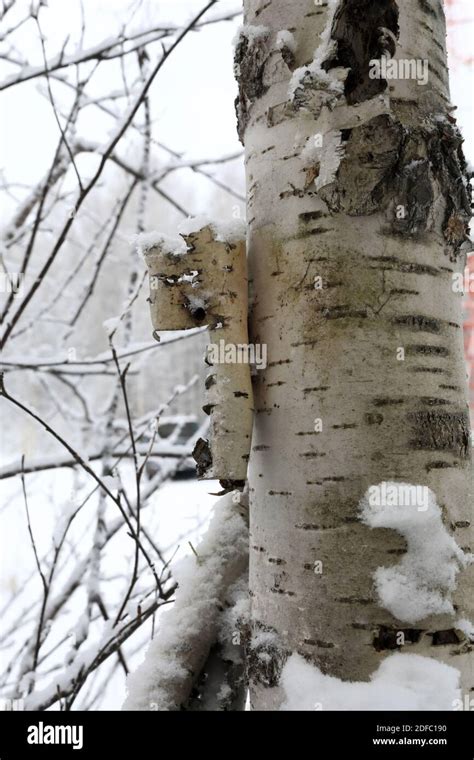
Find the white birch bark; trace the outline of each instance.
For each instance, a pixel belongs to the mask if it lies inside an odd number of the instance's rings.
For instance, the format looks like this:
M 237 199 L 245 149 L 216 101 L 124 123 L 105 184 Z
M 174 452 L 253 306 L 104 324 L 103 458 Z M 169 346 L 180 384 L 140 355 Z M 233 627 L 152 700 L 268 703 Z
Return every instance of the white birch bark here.
M 452 598 L 455 614 L 435 614 L 413 624 L 400 621 L 378 602 L 373 576 L 377 569 L 398 564 L 407 546 L 398 530 L 370 527 L 361 521 L 359 503 L 370 486 L 388 480 L 428 486 L 440 505 L 445 528 L 464 551 L 472 547 L 472 471 L 461 319 L 461 296 L 452 291 L 452 275 L 463 271 L 467 212 L 460 141 L 451 113 L 447 79 L 444 14 L 439 0 L 342 0 L 320 5 L 309 0 L 244 0 L 245 25 L 236 49 L 239 130 L 246 149 L 250 276 L 253 295 L 251 341 L 267 344 L 268 364 L 254 382 L 255 417 L 249 471 L 251 508 L 250 587 L 256 650 L 250 653 L 252 707 L 272 710 L 283 701 L 278 676 L 289 652 L 298 652 L 331 676 L 365 682 L 404 635 L 403 651 L 441 660 L 461 670 L 463 692 L 474 688 L 473 657 L 467 635 L 457 628 L 458 617 L 474 621 L 472 564 L 458 573 Z M 429 60 L 429 80 L 424 86 L 413 79 L 369 80 L 368 61 L 386 52 L 401 60 Z M 274 632 L 262 646 L 268 656 L 258 657 L 258 631 Z M 294 69 L 308 65 L 307 73 Z

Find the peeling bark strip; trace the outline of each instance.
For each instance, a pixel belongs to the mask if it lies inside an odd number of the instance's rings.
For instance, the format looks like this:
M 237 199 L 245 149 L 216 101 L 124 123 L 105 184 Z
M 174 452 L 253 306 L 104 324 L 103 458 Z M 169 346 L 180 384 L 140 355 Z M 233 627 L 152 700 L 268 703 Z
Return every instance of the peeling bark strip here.
M 251 546 L 250 581 L 254 627 L 277 636 L 264 669 L 250 681 L 251 708 L 273 710 L 284 701 L 276 651 L 299 653 L 329 677 L 365 683 L 388 662 L 416 663 L 420 654 L 436 672 L 447 662 L 460 671 L 464 692 L 473 689 L 472 654 L 450 634 L 427 635 L 458 628 L 452 613 L 473 621 L 474 565 L 464 564 L 449 578 L 449 612 L 424 605 L 419 623 L 396 619 L 398 606 L 380 604 L 373 575 L 383 567 L 382 581 L 394 578 L 402 584 L 407 544 L 402 532 L 384 527 L 373 531 L 359 520 L 356 506 L 371 484 L 387 481 L 423 484 L 437 495 L 440 525 L 453 526 L 453 540 L 467 554 L 474 543 L 469 514 L 472 507 L 472 473 L 468 447 L 466 374 L 461 331 L 461 296 L 452 291 L 453 274 L 463 272 L 469 195 L 460 136 L 452 116 L 445 61 L 445 31 L 441 0 L 329 0 L 319 7 L 308 0 L 244 0 L 245 27 L 258 50 L 244 44 L 238 49 L 238 63 L 247 67 L 241 95 L 240 135 L 245 140 L 249 265 L 254 296 L 250 320 L 251 340 L 265 342 L 272 359 L 254 384 L 256 410 L 249 470 Z M 427 61 L 428 81 L 416 77 L 418 66 L 392 66 L 399 78 L 371 79 L 368 64 L 386 54 L 392 63 Z M 291 31 L 293 57 L 288 65 L 277 43 L 285 29 Z M 420 532 L 420 546 L 433 546 L 432 533 Z M 415 709 L 432 709 L 424 694 Z M 252 36 L 256 25 L 266 28 L 260 39 Z M 432 576 L 439 577 L 434 550 Z
M 213 228 L 212 224 L 198 225 L 199 229 L 174 240 L 167 238 L 159 239 L 144 251 L 150 279 L 150 308 L 153 327 L 155 331 L 188 329 L 204 325 L 208 325 L 211 344 L 217 344 L 221 340 L 236 346 L 248 344 L 247 312 L 248 306 L 248 285 L 245 241 Z M 193 454 L 196 459 L 198 478 L 231 481 L 244 481 L 246 477 L 253 418 L 253 399 L 249 363 L 219 363 L 212 366 L 208 360 L 211 368 L 206 383 L 207 402 L 203 408 L 210 417 L 210 441 L 197 441 Z

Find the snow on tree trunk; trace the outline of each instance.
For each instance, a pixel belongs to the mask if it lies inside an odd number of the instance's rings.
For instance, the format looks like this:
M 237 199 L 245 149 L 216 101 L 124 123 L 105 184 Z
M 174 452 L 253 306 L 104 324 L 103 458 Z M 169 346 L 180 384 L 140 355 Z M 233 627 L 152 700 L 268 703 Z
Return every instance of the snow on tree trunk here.
M 236 105 L 241 139 L 245 143 L 248 207 L 249 274 L 253 296 L 250 340 L 267 345 L 268 363 L 254 381 L 255 418 L 249 467 L 251 509 L 250 567 L 253 637 L 249 657 L 252 707 L 262 709 L 294 704 L 285 669 L 284 688 L 277 686 L 284 664 L 301 655 L 314 665 L 313 684 L 323 683 L 321 672 L 335 679 L 367 682 L 389 656 L 404 658 L 400 685 L 420 676 L 420 655 L 426 679 L 439 667 L 440 684 L 448 681 L 454 695 L 459 670 L 464 693 L 474 687 L 469 621 L 474 620 L 472 546 L 472 470 L 460 293 L 453 288 L 453 278 L 464 269 L 469 205 L 461 143 L 449 99 L 443 8 L 440 0 L 328 0 L 244 0 L 245 24 L 236 40 L 235 71 L 240 91 Z M 415 534 L 402 524 L 364 519 L 363 500 L 372 485 L 385 494 L 390 483 L 424 487 L 434 511 L 425 536 L 435 554 L 438 536 L 446 549 L 434 578 L 424 571 L 404 587 L 402 575 L 412 567 L 402 559 L 421 529 L 415 518 L 424 514 L 424 504 L 413 503 Z M 396 567 L 399 594 L 446 595 L 446 601 L 419 619 L 408 612 L 403 621 L 377 585 L 383 569 Z M 406 709 L 434 709 L 433 688 Z M 377 696 L 382 710 L 386 688 Z M 324 689 L 315 702 L 324 702 Z
M 201 709 L 203 703 L 216 710 L 236 709 L 236 703 L 243 709 L 244 677 L 242 663 L 243 656 L 239 628 L 247 624 L 246 597 L 242 600 L 242 584 L 247 588 L 248 540 L 245 499 L 237 490 L 227 494 L 217 501 L 210 526 L 194 555 L 184 558 L 172 571 L 178 582 L 176 598 L 171 609 L 158 618 L 158 633 L 151 643 L 141 666 L 129 676 L 127 683 L 127 698 L 122 709 L 132 711 L 168 711 Z

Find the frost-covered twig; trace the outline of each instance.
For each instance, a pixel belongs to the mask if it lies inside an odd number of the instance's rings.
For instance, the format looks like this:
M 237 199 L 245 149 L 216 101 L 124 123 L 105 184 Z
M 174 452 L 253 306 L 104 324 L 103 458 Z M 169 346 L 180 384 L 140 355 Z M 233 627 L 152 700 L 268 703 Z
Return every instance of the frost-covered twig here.
M 71 456 L 49 455 L 25 463 L 24 472 L 26 474 L 38 472 L 65 467 L 73 467 L 78 465 L 77 460 Z M 161 443 L 150 449 L 148 446 L 138 448 L 138 455 L 143 456 L 161 458 L 182 459 L 191 456 L 192 451 L 188 445 L 179 445 L 169 446 Z M 21 470 L 21 463 L 14 463 L 0 468 L 0 480 L 14 477 L 20 474 Z M 88 453 L 88 461 L 100 460 L 103 456 L 103 449 L 101 448 Z M 126 448 L 115 450 L 114 455 L 121 458 L 130 458 L 133 454 Z
M 144 557 L 154 577 L 160 594 L 162 591 L 160 581 L 146 550 L 143 546 L 128 516 L 123 508 L 120 497 L 114 495 L 104 480 L 100 478 L 97 474 L 86 462 L 75 449 L 44 420 L 33 411 L 24 405 L 6 391 L 3 379 L 3 375 L 0 375 L 0 394 L 43 426 L 50 435 L 63 445 L 76 460 L 79 465 L 96 481 L 99 486 L 116 505 L 125 521 L 132 537 L 139 545 L 140 551 Z
M 82 506 L 75 508 L 65 515 L 62 523 L 58 526 L 54 543 L 53 557 L 47 575 L 43 571 L 37 550 L 30 522 L 27 494 L 24 474 L 22 471 L 22 485 L 29 532 L 34 552 L 37 568 L 42 582 L 43 592 L 35 635 L 26 644 L 18 677 L 18 693 L 20 693 L 22 680 L 28 673 L 28 693 L 32 692 L 34 688 L 36 670 L 38 665 L 40 651 L 44 638 L 47 605 L 53 580 L 57 567 L 59 557 L 71 525 Z
M 41 283 L 49 271 L 64 243 L 77 213 L 92 190 L 96 186 L 109 159 L 134 118 L 153 82 L 156 76 L 173 51 L 201 18 L 218 0 L 210 0 L 180 33 L 170 47 L 163 51 L 162 55 L 151 71 L 127 112 L 118 125 L 103 151 L 99 165 L 92 177 L 79 193 L 74 206 L 74 213 L 69 216 L 59 233 L 56 241 L 38 273 L 37 277 L 25 295 L 8 323 L 0 340 L 1 348 L 5 345 L 14 327 L 35 295 Z
M 22 70 L 6 78 L 0 85 L 0 91 L 21 83 L 43 76 L 48 72 L 53 73 L 83 63 L 94 61 L 112 60 L 117 57 L 121 58 L 125 55 L 132 53 L 150 43 L 165 39 L 181 31 L 182 27 L 171 24 L 161 24 L 118 37 L 111 37 L 92 47 L 85 50 L 79 49 L 67 55 L 63 51 L 42 65 L 34 67 L 24 66 Z M 241 14 L 237 10 L 217 15 L 214 17 L 195 24 L 195 28 L 200 28 L 204 26 L 232 19 Z M 124 42 L 136 42 L 128 48 L 124 48 Z M 13 4 L 14 0 L 8 6 L 8 10 Z
M 0 365 L 6 368 L 25 369 L 32 369 L 37 370 L 54 368 L 58 370 L 62 368 L 73 367 L 90 367 L 98 365 L 105 365 L 113 362 L 113 356 L 109 350 L 100 355 L 89 359 L 79 360 L 55 359 L 44 361 L 39 358 L 34 360 L 25 362 L 21 359 L 12 359 L 0 361 Z M 161 337 L 158 343 L 156 340 L 137 345 L 132 345 L 122 351 L 118 350 L 117 355 L 119 359 L 125 358 L 133 356 L 193 337 L 198 334 L 202 334 L 206 328 L 197 328 L 177 335 Z M 111 373 L 115 376 L 115 372 Z
M 50 685 L 41 691 L 31 694 L 25 701 L 25 709 L 39 711 L 46 709 L 62 699 L 75 698 L 90 674 L 94 672 L 100 665 L 116 652 L 119 647 L 148 620 L 158 608 L 167 604 L 174 593 L 174 588 L 170 588 L 166 593 L 163 599 L 153 601 L 148 606 L 126 622 L 120 628 L 111 635 L 107 635 L 107 630 L 103 641 L 84 652 L 68 670 L 52 681 Z

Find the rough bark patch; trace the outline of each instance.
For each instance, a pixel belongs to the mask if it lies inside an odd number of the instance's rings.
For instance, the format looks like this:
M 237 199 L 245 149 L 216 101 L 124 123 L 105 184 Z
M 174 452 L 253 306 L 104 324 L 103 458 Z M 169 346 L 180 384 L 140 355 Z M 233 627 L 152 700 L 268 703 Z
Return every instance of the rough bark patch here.
M 387 194 L 389 184 L 398 163 L 403 139 L 403 127 L 387 115 L 381 115 L 356 128 L 345 130 L 344 155 L 336 175 L 336 182 L 320 189 L 320 194 L 332 211 L 344 211 L 351 215 L 364 215 L 378 212 L 388 201 Z
M 378 59 L 385 54 L 393 56 L 399 32 L 398 21 L 398 8 L 395 0 L 344 0 L 336 11 L 330 37 L 337 42 L 337 54 L 322 66 L 327 70 L 337 67 L 342 67 L 350 69 L 345 82 L 345 95 L 348 103 L 352 104 L 368 100 L 386 89 L 387 84 L 384 79 L 369 79 L 369 60 Z
M 467 167 L 462 148 L 463 139 L 452 117 L 444 121 L 438 122 L 436 130 L 429 135 L 428 144 L 429 157 L 432 164 L 434 173 L 446 203 L 443 227 L 443 233 L 450 249 L 450 258 L 456 261 L 461 245 L 469 240 L 469 223 L 471 216 L 471 187 L 467 171 Z
M 431 634 L 432 638 L 432 646 L 439 646 L 453 644 L 458 644 L 462 641 L 455 629 L 448 629 L 446 630 L 437 631 Z
M 248 642 L 246 648 L 246 656 L 248 680 L 255 684 L 270 688 L 278 685 L 283 667 L 290 653 L 282 646 L 278 635 L 274 629 L 254 620 L 252 633 L 249 632 Z
M 410 444 L 413 449 L 422 450 L 451 451 L 464 460 L 469 457 L 470 444 L 469 425 L 469 417 L 467 412 L 450 412 L 421 410 L 406 415 L 411 426 L 413 435 Z
M 359 127 L 344 130 L 344 154 L 336 174 L 335 181 L 320 189 L 320 194 L 333 212 L 343 211 L 356 216 L 386 211 L 389 233 L 411 237 L 422 234 L 433 226 L 435 199 L 441 194 L 445 203 L 444 218 L 437 224 L 445 239 L 447 252 L 451 260 L 456 260 L 464 243 L 468 243 L 470 208 L 470 186 L 467 176 L 467 169 L 462 150 L 462 138 L 456 126 L 447 118 L 414 128 L 405 126 L 388 115 L 379 115 Z
M 374 648 L 379 651 L 399 649 L 403 646 L 400 642 L 400 634 L 403 634 L 403 640 L 404 644 L 409 643 L 417 643 L 420 639 L 424 629 L 411 628 L 405 629 L 395 628 L 391 628 L 387 626 L 381 625 L 374 634 L 373 643 Z
M 212 456 L 208 440 L 199 438 L 194 447 L 192 454 L 197 466 L 196 468 L 198 477 L 203 477 L 212 464 Z
M 238 95 L 235 100 L 235 106 L 237 118 L 237 129 L 240 141 L 244 144 L 244 136 L 249 117 L 250 110 L 253 102 L 265 94 L 268 88 L 263 81 L 265 65 L 268 54 L 265 37 L 259 37 L 249 40 L 245 34 L 241 32 L 234 54 L 234 71 L 238 86 Z
M 426 332 L 434 334 L 440 333 L 441 329 L 441 324 L 439 320 L 422 315 L 404 315 L 402 316 L 393 318 L 392 322 L 397 326 L 407 328 L 414 331 Z

